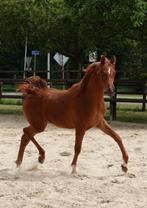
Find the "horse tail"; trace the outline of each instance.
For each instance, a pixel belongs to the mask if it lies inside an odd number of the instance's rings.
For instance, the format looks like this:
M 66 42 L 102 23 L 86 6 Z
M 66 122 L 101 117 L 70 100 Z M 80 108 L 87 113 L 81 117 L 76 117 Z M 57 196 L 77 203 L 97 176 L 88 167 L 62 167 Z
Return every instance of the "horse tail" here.
M 21 84 L 19 87 L 18 91 L 22 92 L 24 94 L 31 94 L 38 91 L 40 89 L 46 89 L 47 87 L 47 82 L 39 77 L 40 76 L 32 76 L 28 78 L 25 80 L 25 83 Z
M 34 90 L 33 88 L 30 88 L 30 85 L 26 83 L 20 85 L 19 86 L 17 91 L 22 92 L 24 94 L 32 94 Z

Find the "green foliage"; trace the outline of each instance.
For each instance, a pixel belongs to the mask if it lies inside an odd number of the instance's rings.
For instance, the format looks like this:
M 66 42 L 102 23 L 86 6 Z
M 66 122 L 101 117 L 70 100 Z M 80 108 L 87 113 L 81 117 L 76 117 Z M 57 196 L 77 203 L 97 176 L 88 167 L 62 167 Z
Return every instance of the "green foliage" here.
M 40 49 L 45 52 L 49 51 L 58 51 L 70 57 L 74 68 L 78 66 L 80 68 L 82 63 L 84 62 L 85 56 L 90 50 L 97 50 L 100 55 L 103 52 L 108 52 L 111 56 L 114 52 L 118 57 L 128 53 L 122 51 L 128 47 L 128 50 L 132 48 L 137 48 L 141 42 L 142 35 L 146 37 L 147 28 L 146 24 L 147 20 L 146 14 L 147 4 L 145 0 L 87 0 L 42 0 L 43 1 L 35 0 L 4 0 L 0 2 L 0 50 L 1 55 L 4 51 L 7 52 L 23 47 L 26 36 L 28 37 L 29 45 Z
M 6 84 L 8 85 L 3 85 L 2 87 L 2 91 L 5 92 L 5 91 L 7 92 L 11 91 L 10 92 L 14 91 L 12 92 L 16 92 L 16 86 L 13 84 Z
M 147 73 L 141 73 L 140 75 L 140 79 L 145 80 L 147 80 Z

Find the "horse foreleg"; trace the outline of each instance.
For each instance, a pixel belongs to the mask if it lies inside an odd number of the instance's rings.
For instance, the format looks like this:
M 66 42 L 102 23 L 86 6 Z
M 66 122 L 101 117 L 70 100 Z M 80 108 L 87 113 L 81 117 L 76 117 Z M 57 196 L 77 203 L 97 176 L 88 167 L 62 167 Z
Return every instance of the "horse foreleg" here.
M 81 148 L 83 139 L 85 132 L 86 131 L 82 132 L 84 131 L 77 131 L 76 129 L 76 136 L 75 140 L 74 155 L 73 160 L 71 164 L 72 168 L 72 174 L 76 174 L 78 172 L 76 171 L 77 161 L 78 157 L 81 151 Z
M 30 127 L 25 128 L 23 129 L 24 133 L 21 138 L 21 139 L 19 150 L 18 155 L 16 162 L 17 166 L 20 166 L 22 162 L 25 149 L 30 140 L 30 139 L 27 133 L 26 134 L 26 129 Z
M 127 167 L 128 159 L 128 155 L 123 144 L 122 140 L 119 135 L 115 132 L 105 120 L 103 120 L 103 121 L 100 125 L 96 126 L 99 128 L 105 133 L 112 137 L 117 143 L 122 153 L 123 160 L 124 162 L 121 166 L 123 171 L 126 172 L 127 172 L 128 168 Z

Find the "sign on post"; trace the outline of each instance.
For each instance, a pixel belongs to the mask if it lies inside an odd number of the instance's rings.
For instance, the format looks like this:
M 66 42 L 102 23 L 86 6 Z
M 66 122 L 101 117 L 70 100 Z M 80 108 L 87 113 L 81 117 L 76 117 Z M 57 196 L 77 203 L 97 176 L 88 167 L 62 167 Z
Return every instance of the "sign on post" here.
M 37 50 L 32 50 L 32 54 L 34 57 L 34 67 L 33 74 L 35 77 L 36 73 L 36 56 L 39 55 L 40 52 Z
M 92 51 L 94 52 L 89 52 L 89 62 L 96 62 L 97 60 L 97 51 Z
M 36 50 L 32 50 L 32 55 L 35 56 L 39 55 L 40 51 Z
M 54 56 L 54 58 L 56 61 L 60 66 L 64 66 L 67 62 L 69 59 L 69 57 L 67 57 L 57 52 Z
M 53 57 L 60 66 L 62 66 L 62 79 L 64 79 L 64 66 L 67 62 L 69 59 L 69 57 L 67 57 L 57 52 L 54 56 L 55 57 Z
M 32 57 L 30 56 L 28 57 L 26 57 L 26 71 L 31 71 L 32 70 L 30 66 L 31 64 Z

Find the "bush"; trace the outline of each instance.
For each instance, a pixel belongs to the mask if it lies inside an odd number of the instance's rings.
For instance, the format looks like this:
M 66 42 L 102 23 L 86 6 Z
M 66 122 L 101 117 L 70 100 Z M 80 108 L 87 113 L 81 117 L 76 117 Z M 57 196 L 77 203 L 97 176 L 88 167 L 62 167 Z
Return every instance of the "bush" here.
M 141 73 L 140 75 L 140 79 L 143 80 L 147 80 L 147 73 Z

